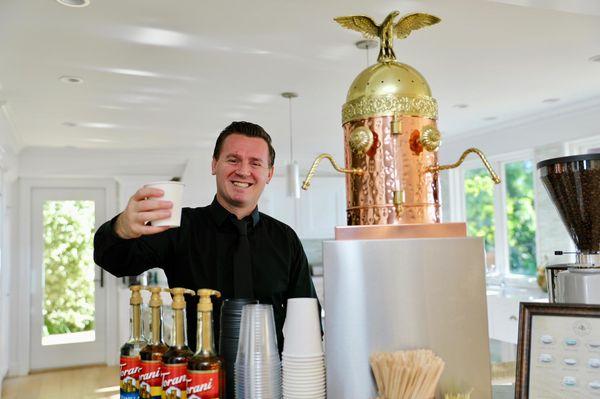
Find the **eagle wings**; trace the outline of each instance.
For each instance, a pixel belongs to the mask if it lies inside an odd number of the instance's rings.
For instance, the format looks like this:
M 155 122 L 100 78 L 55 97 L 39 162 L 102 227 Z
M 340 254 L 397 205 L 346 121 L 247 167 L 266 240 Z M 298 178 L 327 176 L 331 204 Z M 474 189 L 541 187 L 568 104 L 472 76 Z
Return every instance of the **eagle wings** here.
M 404 16 L 393 26 L 393 32 L 396 37 L 400 39 L 406 38 L 412 31 L 432 25 L 440 22 L 440 18 L 424 13 L 415 13 Z M 358 15 L 359 16 L 348 16 L 338 17 L 333 20 L 339 23 L 342 27 L 360 32 L 365 36 L 372 39 L 376 38 L 380 36 L 380 26 L 375 23 L 370 17 Z M 393 23 L 393 19 L 389 22 Z M 383 28 L 383 23 L 381 27 Z

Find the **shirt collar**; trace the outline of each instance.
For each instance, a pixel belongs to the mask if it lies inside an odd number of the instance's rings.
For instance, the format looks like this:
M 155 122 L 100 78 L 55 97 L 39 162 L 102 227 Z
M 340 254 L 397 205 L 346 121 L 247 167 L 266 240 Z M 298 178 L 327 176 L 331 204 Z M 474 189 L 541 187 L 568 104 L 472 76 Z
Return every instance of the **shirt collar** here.
M 218 226 L 222 225 L 228 217 L 236 217 L 222 206 L 217 200 L 216 195 L 209 207 L 209 209 L 214 221 L 216 222 Z M 258 208 L 258 205 L 252 212 L 249 216 L 252 218 L 252 226 L 255 227 L 260 219 Z

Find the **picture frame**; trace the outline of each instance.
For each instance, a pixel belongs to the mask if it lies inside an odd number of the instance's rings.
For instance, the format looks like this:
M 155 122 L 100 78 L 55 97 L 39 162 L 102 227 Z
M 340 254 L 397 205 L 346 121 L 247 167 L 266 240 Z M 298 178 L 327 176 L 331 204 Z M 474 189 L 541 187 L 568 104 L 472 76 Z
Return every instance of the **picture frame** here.
M 555 398 L 600 396 L 600 305 L 543 303 L 535 302 L 522 302 L 520 306 L 515 388 L 515 399 Z

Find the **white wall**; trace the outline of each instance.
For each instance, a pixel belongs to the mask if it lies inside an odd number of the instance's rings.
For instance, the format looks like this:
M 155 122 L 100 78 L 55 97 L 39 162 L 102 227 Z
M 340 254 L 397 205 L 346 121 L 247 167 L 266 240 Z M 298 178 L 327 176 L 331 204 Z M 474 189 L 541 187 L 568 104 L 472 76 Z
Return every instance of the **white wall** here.
M 18 234 L 16 219 L 17 215 L 18 193 L 17 185 L 18 167 L 17 153 L 18 149 L 18 144 L 12 133 L 12 128 L 1 106 L 0 109 L 0 397 L 2 389 L 2 381 L 8 371 L 10 363 L 11 333 L 11 319 L 10 304 L 13 284 L 16 267 L 17 253 L 15 249 L 17 242 L 15 238 Z

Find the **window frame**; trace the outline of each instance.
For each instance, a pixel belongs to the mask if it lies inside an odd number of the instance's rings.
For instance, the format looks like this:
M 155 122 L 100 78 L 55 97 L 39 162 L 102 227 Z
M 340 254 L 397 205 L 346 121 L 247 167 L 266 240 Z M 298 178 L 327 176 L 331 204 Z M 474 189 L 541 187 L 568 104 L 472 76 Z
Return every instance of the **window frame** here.
M 509 250 L 507 224 L 507 195 L 505 182 L 506 176 L 505 166 L 509 163 L 531 160 L 534 164 L 533 192 L 536 193 L 538 181 L 536 175 L 534 151 L 530 149 L 489 157 L 488 160 L 503 182 L 494 187 L 494 213 L 495 233 L 494 242 L 495 250 L 496 272 L 486 274 L 487 284 L 498 285 L 509 285 L 517 287 L 532 288 L 537 286 L 535 275 L 531 276 L 513 273 L 510 271 L 509 258 Z M 465 175 L 468 170 L 484 167 L 479 159 L 473 157 L 462 164 L 460 168 L 452 170 L 449 177 L 451 204 L 450 202 L 451 220 L 466 221 Z M 539 263 L 538 259 L 539 237 L 536 224 L 535 242 L 536 246 L 536 263 Z M 534 208 L 535 210 L 536 199 L 534 195 Z

